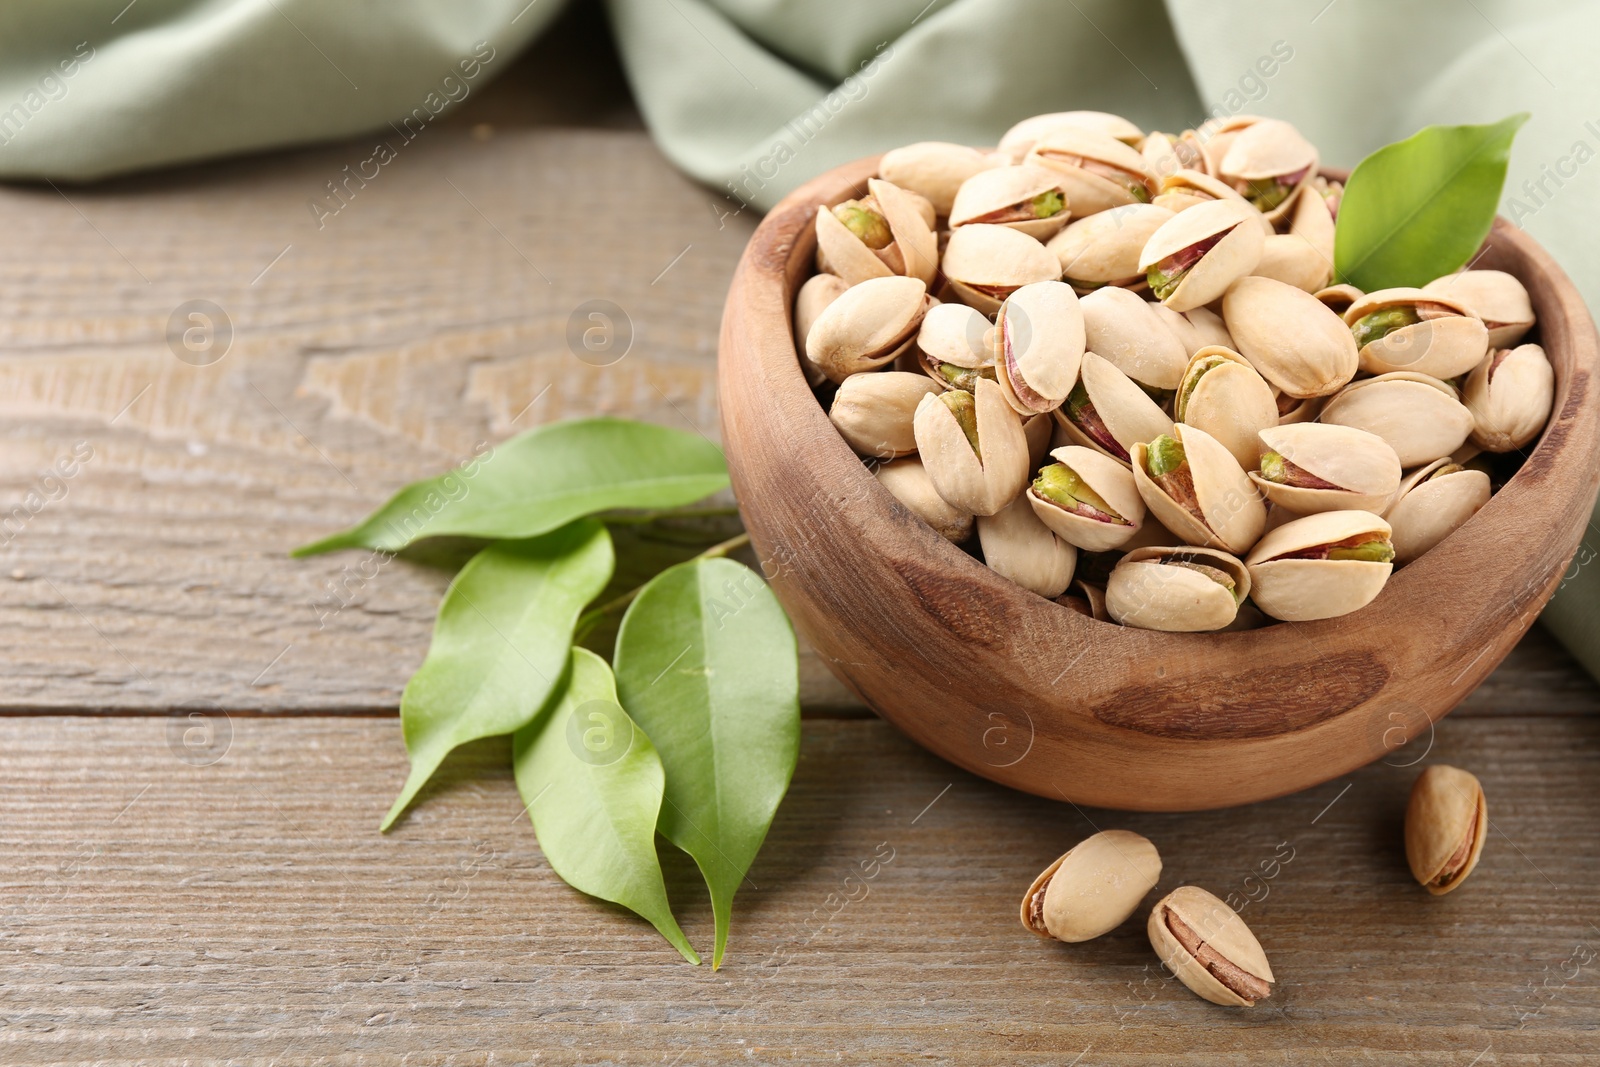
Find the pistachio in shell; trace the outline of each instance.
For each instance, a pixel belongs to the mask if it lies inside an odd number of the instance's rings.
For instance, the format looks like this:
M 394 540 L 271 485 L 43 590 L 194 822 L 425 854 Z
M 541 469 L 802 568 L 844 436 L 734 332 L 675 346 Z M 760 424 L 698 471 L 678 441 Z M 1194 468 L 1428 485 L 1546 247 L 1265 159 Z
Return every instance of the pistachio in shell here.
M 1220 550 L 1191 546 L 1150 546 L 1129 551 L 1113 568 L 1106 585 L 1106 607 L 1113 620 L 1125 626 L 1171 632 L 1199 632 L 1225 629 L 1235 621 L 1240 604 L 1251 592 L 1251 577 L 1240 560 Z
M 1406 370 L 1445 380 L 1467 373 L 1483 359 L 1488 347 L 1488 332 L 1482 320 L 1461 301 L 1415 288 L 1393 288 L 1371 292 L 1352 304 L 1343 315 L 1358 346 L 1361 369 L 1373 375 Z
M 1485 451 L 1500 453 L 1524 448 L 1539 435 L 1549 418 L 1554 402 L 1554 371 L 1542 347 L 1529 343 L 1510 349 L 1493 350 L 1468 376 L 1464 390 L 1464 400 L 1474 419 L 1472 442 Z
M 1401 479 L 1401 464 L 1392 447 L 1380 437 L 1364 430 L 1335 424 L 1310 422 L 1276 426 L 1259 432 L 1264 448 L 1258 469 L 1248 475 L 1268 500 L 1300 515 L 1331 511 L 1363 510 L 1381 513 L 1392 499 Z
M 829 410 L 830 421 L 855 451 L 864 456 L 892 459 L 907 455 L 917 450 L 911 422 L 921 397 L 938 391 L 938 386 L 923 374 L 889 371 L 854 374 L 841 383 Z
M 924 314 L 916 340 L 918 364 L 929 377 L 943 389 L 958 388 L 971 392 L 978 377 L 995 378 L 993 334 L 994 327 L 982 313 L 964 304 L 951 303 L 935 305 Z
M 1067 442 L 1095 449 L 1124 463 L 1130 462 L 1131 450 L 1136 443 L 1150 440 L 1171 430 L 1172 421 L 1147 392 L 1110 362 L 1091 351 L 1086 351 L 1080 367 L 1079 382 L 1064 404 L 1053 413 Z
M 974 223 L 952 231 L 944 252 L 942 268 L 957 299 L 987 315 L 996 314 L 1002 302 L 1020 286 L 1037 282 L 1059 280 L 1061 269 L 1059 261 L 1036 239 L 1022 232 L 1002 226 Z
M 1027 492 L 1028 499 L 1039 519 L 1062 539 L 1087 552 L 1105 552 L 1125 545 L 1136 536 L 1144 522 L 1146 509 L 1129 468 L 1098 451 L 1086 447 L 1069 445 L 1051 451 L 1053 462 L 1042 467 Z
M 868 180 L 869 195 L 864 199 L 850 200 L 818 211 L 816 220 L 818 268 L 837 274 L 853 286 L 871 278 L 899 275 L 917 278 L 926 285 L 932 284 L 938 262 L 937 241 L 930 225 L 913 196 L 889 182 L 874 178 Z
M 1001 138 L 998 147 L 1002 152 L 1020 156 L 1025 156 L 1041 138 L 1062 129 L 1084 130 L 1105 136 L 1136 148 L 1144 142 L 1144 135 L 1138 127 L 1124 117 L 1100 111 L 1075 110 L 1063 112 L 1046 113 L 1025 118 L 1012 126 Z
M 1061 186 L 1066 192 L 1075 216 L 1082 217 L 1122 205 L 1151 200 L 1154 181 L 1145 169 L 1144 160 L 1138 150 L 1105 134 L 1070 126 L 1051 130 L 1035 142 L 1024 160 L 1049 168 L 1058 173 Z
M 1264 250 L 1264 235 L 1247 210 L 1235 200 L 1210 200 L 1178 213 L 1153 234 L 1140 254 L 1140 269 L 1145 271 L 1152 295 L 1175 311 L 1185 311 L 1207 304 L 1221 296 L 1233 282 L 1255 271 Z
M 1260 431 L 1278 425 L 1278 406 L 1272 388 L 1241 355 L 1224 346 L 1207 346 L 1196 352 L 1188 362 L 1174 398 L 1174 421 L 1204 431 L 1223 445 L 1245 472 L 1256 468 L 1264 447 L 1259 437 Z
M 1477 865 L 1487 836 L 1488 823 L 1485 795 L 1478 778 L 1464 770 L 1440 763 L 1427 767 L 1413 783 L 1405 818 L 1405 841 L 1408 864 L 1416 880 L 1433 895 L 1443 895 L 1457 888 Z
M 935 489 L 920 460 L 914 456 L 879 465 L 874 472 L 879 483 L 907 509 L 945 539 L 958 544 L 968 539 L 973 531 L 974 519 L 971 514 L 946 502 Z
M 914 415 L 913 428 L 918 451 L 935 489 L 949 504 L 975 515 L 994 515 L 1018 497 L 1028 481 L 1028 442 L 1018 417 L 995 382 L 980 377 L 972 394 L 961 390 L 923 396 Z
M 1144 387 L 1158 403 L 1163 403 L 1178 384 L 1187 360 L 1182 343 L 1156 314 L 1154 305 L 1126 288 L 1104 287 L 1084 296 L 1080 302 L 1088 349 L 1112 363 L 1132 380 Z
M 1088 837 L 1051 863 L 1031 884 L 1020 905 L 1023 926 L 1040 937 L 1074 944 L 1096 938 L 1116 928 L 1131 916 L 1147 893 L 1158 883 L 1162 866 L 1157 848 L 1146 837 L 1127 830 L 1106 830 Z
M 1139 256 L 1151 235 L 1173 216 L 1171 212 L 1152 204 L 1136 203 L 1113 208 L 1071 221 L 1048 242 L 1047 248 L 1057 256 L 1062 270 L 1062 279 L 1082 295 L 1104 286 L 1117 286 L 1139 289 L 1147 285 L 1144 273 L 1139 270 Z
M 1474 426 L 1472 413 L 1460 401 L 1455 387 L 1425 375 L 1406 372 L 1394 372 L 1353 382 L 1328 401 L 1321 414 L 1321 422 L 1360 428 L 1380 437 L 1393 448 L 1404 470 L 1450 455 L 1466 441 Z
M 1437 278 L 1423 287 L 1423 291 L 1447 297 L 1464 304 L 1481 318 L 1488 332 L 1488 343 L 1491 348 L 1508 348 L 1514 346 L 1535 323 L 1536 319 L 1528 289 L 1513 275 L 1499 270 L 1467 270 Z
M 1275 978 L 1263 948 L 1245 923 L 1226 903 L 1207 891 L 1193 886 L 1179 887 L 1156 904 L 1148 920 L 1147 931 L 1152 946 L 1167 968 L 1194 993 L 1213 1004 L 1234 1007 L 1249 1007 L 1270 996 Z
M 1085 318 L 1072 287 L 1056 280 L 1025 285 L 1014 291 L 999 308 L 994 333 L 996 377 L 1008 401 L 1021 416 L 1045 414 L 1060 407 L 1075 386 L 1085 348 Z
M 999 225 L 1019 230 L 1041 241 L 1053 237 L 1067 222 L 1071 214 L 1067 193 L 1060 187 L 1058 175 L 1041 167 L 1023 164 L 980 171 L 965 182 L 956 196 L 949 215 L 949 224 L 952 229 L 971 224 Z
M 1343 387 L 1357 372 L 1359 360 L 1356 342 L 1343 321 L 1313 295 L 1275 279 L 1251 276 L 1239 279 L 1222 297 L 1222 316 L 1238 350 L 1276 389 L 1298 398 L 1329 395 Z
M 825 373 L 807 357 L 806 340 L 816 320 L 826 308 L 849 288 L 848 284 L 834 274 L 818 273 L 809 278 L 801 286 L 796 295 L 793 317 L 793 326 L 796 348 L 802 357 L 802 366 L 810 385 L 815 386 L 826 380 Z
M 1157 316 L 1179 340 L 1188 358 L 1192 358 L 1204 348 L 1218 346 L 1234 350 L 1234 342 L 1221 318 L 1216 313 L 1205 307 L 1200 307 L 1179 313 L 1161 303 L 1151 305 Z
M 1285 216 L 1294 204 L 1295 196 L 1315 174 L 1318 162 L 1318 151 L 1291 123 L 1274 119 L 1262 119 L 1239 131 L 1228 145 L 1218 167 L 1218 174 L 1273 222 Z
M 1376 514 L 1360 510 L 1326 511 L 1293 520 L 1265 534 L 1245 560 L 1251 579 L 1251 594 L 1257 606 L 1268 615 L 1282 621 L 1309 621 L 1341 616 L 1367 605 L 1378 595 L 1392 571 L 1394 552 L 1389 524 Z
M 1077 559 L 1077 548 L 1061 539 L 1041 521 L 1026 498 L 1018 496 L 993 516 L 980 515 L 975 522 L 985 564 L 1002 576 L 1041 596 L 1052 599 L 1061 595 L 1071 582 Z
M 949 216 L 958 188 L 971 177 L 993 165 L 985 154 L 969 146 L 946 142 L 924 141 L 896 148 L 885 154 L 879 164 L 879 176 L 889 183 L 921 195 L 931 203 L 938 215 Z
M 1260 258 L 1251 273 L 1280 281 L 1313 294 L 1319 292 L 1326 286 L 1331 270 L 1331 260 L 1299 234 L 1275 234 L 1266 238 Z
M 1179 423 L 1167 434 L 1134 446 L 1131 458 L 1135 484 L 1151 513 L 1167 528 L 1190 544 L 1241 554 L 1261 537 L 1266 521 L 1266 507 L 1258 491 L 1226 447 L 1202 430 Z
M 1480 470 L 1466 468 L 1445 457 L 1419 468 L 1404 479 L 1384 517 L 1390 524 L 1396 564 L 1404 564 L 1424 554 L 1470 519 L 1491 497 L 1491 484 L 1488 474 Z
M 850 375 L 883 366 L 908 349 L 913 342 L 931 301 L 922 282 L 914 278 L 891 276 L 867 280 L 844 291 L 818 314 L 806 337 L 806 355 L 832 382 L 842 382 Z

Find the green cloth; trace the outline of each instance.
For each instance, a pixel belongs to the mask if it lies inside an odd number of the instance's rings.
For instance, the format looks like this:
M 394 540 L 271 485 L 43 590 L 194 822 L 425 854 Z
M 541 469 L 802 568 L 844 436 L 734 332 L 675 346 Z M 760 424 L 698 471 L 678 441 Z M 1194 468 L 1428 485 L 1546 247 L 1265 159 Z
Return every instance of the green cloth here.
M 642 111 L 664 152 L 686 171 L 724 193 L 728 212 L 765 209 L 806 178 L 843 161 L 919 139 L 992 144 L 1010 123 L 1033 113 L 1074 108 L 1117 111 L 1148 129 L 1176 131 L 1214 114 L 1265 113 L 1291 120 L 1321 148 L 1325 163 L 1349 167 L 1371 150 L 1429 123 L 1488 122 L 1523 109 L 1534 116 L 1518 136 L 1502 211 L 1552 251 L 1593 305 L 1600 284 L 1600 67 L 1588 53 L 1600 38 L 1600 4 L 1567 0 L 1273 0 L 640 0 L 606 0 L 624 63 Z M 139 0 L 12 0 L 0 6 L 0 177 L 85 180 L 184 161 L 423 123 L 494 78 L 561 9 L 565 0 Z M 1592 526 L 1575 567 L 1543 619 L 1593 674 L 1600 670 L 1600 538 Z

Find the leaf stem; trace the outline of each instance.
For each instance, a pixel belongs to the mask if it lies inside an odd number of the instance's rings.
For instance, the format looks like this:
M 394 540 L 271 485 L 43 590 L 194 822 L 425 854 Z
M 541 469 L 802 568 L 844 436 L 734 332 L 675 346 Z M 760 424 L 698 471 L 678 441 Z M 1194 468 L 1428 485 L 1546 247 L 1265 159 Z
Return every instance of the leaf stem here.
M 645 583 L 636 587 L 581 616 L 574 629 L 573 643 L 581 642 L 606 615 L 626 609 L 635 600 L 645 587 Z M 750 540 L 749 533 L 742 533 L 708 548 L 685 562 L 689 562 L 724 557 L 748 544 Z

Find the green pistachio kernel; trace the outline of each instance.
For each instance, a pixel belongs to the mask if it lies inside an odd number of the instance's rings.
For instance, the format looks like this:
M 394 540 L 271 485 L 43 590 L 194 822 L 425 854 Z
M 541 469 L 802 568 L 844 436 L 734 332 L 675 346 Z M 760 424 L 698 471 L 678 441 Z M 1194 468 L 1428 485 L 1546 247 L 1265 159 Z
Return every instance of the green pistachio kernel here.
M 1428 481 L 1434 480 L 1447 475 L 1462 472 L 1467 469 L 1464 466 L 1452 463 L 1448 463 L 1441 466 L 1430 474 L 1423 480 Z
M 1296 186 L 1283 183 L 1274 178 L 1248 181 L 1246 188 L 1242 191 L 1246 199 L 1263 212 L 1268 212 L 1279 206 L 1293 190 Z
M 1160 300 L 1165 300 L 1169 298 L 1182 280 L 1186 272 L 1180 271 L 1170 275 L 1162 271 L 1158 265 L 1152 265 L 1147 272 L 1147 280 L 1152 292 Z
M 1160 478 L 1182 467 L 1186 461 L 1185 452 L 1180 442 L 1168 435 L 1162 434 L 1149 443 L 1147 450 L 1147 470 L 1151 477 Z
M 1188 404 L 1202 377 L 1210 371 L 1231 361 L 1222 356 L 1214 355 L 1205 358 L 1195 365 L 1182 383 L 1179 397 L 1176 404 L 1175 413 L 1179 422 L 1184 422 Z
M 979 378 L 995 379 L 995 372 L 993 366 L 984 366 L 977 368 L 968 368 L 949 363 L 939 363 L 938 370 L 940 377 L 953 388 L 971 393 L 975 391 L 976 383 Z
M 981 460 L 974 394 L 958 389 L 941 394 L 939 398 L 949 409 L 955 417 L 974 452 Z
M 850 202 L 836 206 L 832 214 L 871 249 L 880 250 L 887 247 L 894 240 L 886 219 L 881 215 L 854 202 Z
M 1282 455 L 1272 451 L 1267 451 L 1262 455 L 1260 463 L 1260 476 L 1267 481 L 1285 485 L 1289 479 L 1289 474 L 1287 462 Z
M 1042 468 L 1032 486 L 1038 495 L 1069 510 L 1074 510 L 1081 504 L 1086 505 L 1121 522 L 1123 518 L 1116 512 L 1072 470 L 1064 464 L 1057 462 Z
M 1059 189 L 1051 189 L 1034 197 L 1031 202 L 1031 207 L 1035 217 L 1041 219 L 1048 218 L 1060 213 L 1065 208 L 1065 201 Z
M 1332 560 L 1350 560 L 1383 563 L 1390 562 L 1394 559 L 1394 549 L 1392 543 L 1387 540 L 1379 539 L 1360 543 L 1352 546 L 1334 546 L 1329 549 L 1327 559 Z
M 1353 324 L 1352 330 L 1358 349 L 1389 334 L 1394 331 L 1417 323 L 1421 321 L 1414 308 L 1402 306 L 1395 306 L 1382 309 L 1366 315 Z
M 1091 410 L 1092 406 L 1085 387 L 1080 379 L 1070 394 L 1066 403 L 1067 415 L 1074 421 L 1080 421 L 1086 412 Z

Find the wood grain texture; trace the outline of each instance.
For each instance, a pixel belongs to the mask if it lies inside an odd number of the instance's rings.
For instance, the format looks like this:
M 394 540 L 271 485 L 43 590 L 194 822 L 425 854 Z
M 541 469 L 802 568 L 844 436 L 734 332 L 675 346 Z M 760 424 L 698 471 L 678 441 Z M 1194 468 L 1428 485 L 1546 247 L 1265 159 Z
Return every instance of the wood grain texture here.
M 47 717 L 0 720 L 6 774 L 0 781 L 0 1059 L 9 1064 L 440 1064 L 887 1063 L 1184 1064 L 1409 1062 L 1442 1065 L 1591 1063 L 1600 1019 L 1600 855 L 1573 835 L 1600 822 L 1600 716 L 1446 721 L 1427 757 L 1470 768 L 1484 781 L 1493 828 L 1480 865 L 1459 892 L 1435 900 L 1409 879 L 1399 825 L 1414 769 L 1380 764 L 1296 797 L 1220 814 L 1121 815 L 1025 797 L 949 767 L 874 721 L 809 721 L 794 786 L 737 902 L 729 958 L 721 972 L 688 966 L 640 920 L 569 890 L 544 863 L 511 782 L 504 743 L 472 745 L 391 836 L 373 829 L 405 767 L 393 722 L 360 717 L 212 720 L 216 762 L 198 767 L 178 760 L 188 719 Z M 1137 918 L 1102 939 L 1075 947 L 1039 941 L 1016 922 L 1017 901 L 1035 874 L 1077 839 L 1109 825 L 1135 829 L 1158 843 L 1165 865 L 1158 893 L 1188 882 L 1238 897 L 1280 980 L 1272 999 L 1250 1012 L 1217 1009 L 1161 976 Z M 711 918 L 691 863 L 674 856 L 668 885 L 691 940 L 709 942 Z
M 868 705 L 936 753 L 970 771 L 1039 795 L 1141 810 L 1191 810 L 1250 802 L 1307 788 L 1383 756 L 1393 729 L 1421 727 L 1453 710 L 1514 646 L 1560 583 L 1587 525 L 1600 483 L 1600 407 L 1593 401 L 1600 342 L 1580 296 L 1555 263 L 1524 234 L 1499 219 L 1478 263 L 1519 275 L 1533 296 L 1542 342 L 1557 373 L 1555 408 L 1543 437 L 1505 488 L 1447 541 L 1395 573 L 1376 602 L 1349 616 L 1235 633 L 1171 635 L 1096 622 L 1021 589 L 941 538 L 881 488 L 833 427 L 801 376 L 789 325 L 793 293 L 813 271 L 815 211 L 858 194 L 877 162 L 866 158 L 820 176 L 781 202 L 760 226 L 741 262 L 724 312 L 720 367 L 723 426 L 736 495 L 752 539 L 794 624 Z M 1018 761 L 993 741 L 1025 735 L 1032 758 Z

